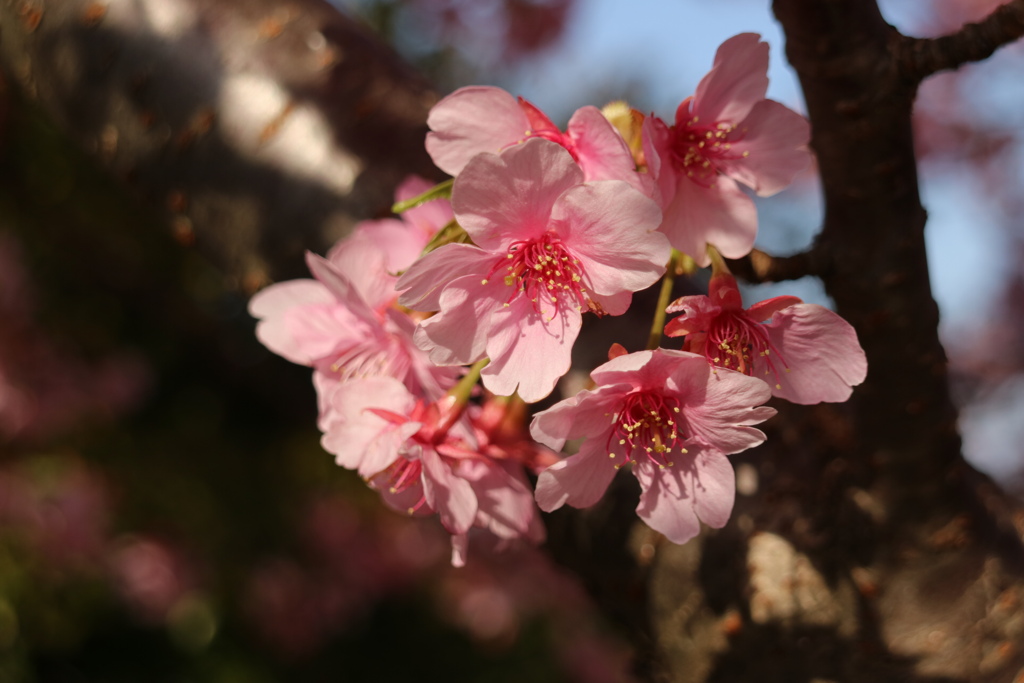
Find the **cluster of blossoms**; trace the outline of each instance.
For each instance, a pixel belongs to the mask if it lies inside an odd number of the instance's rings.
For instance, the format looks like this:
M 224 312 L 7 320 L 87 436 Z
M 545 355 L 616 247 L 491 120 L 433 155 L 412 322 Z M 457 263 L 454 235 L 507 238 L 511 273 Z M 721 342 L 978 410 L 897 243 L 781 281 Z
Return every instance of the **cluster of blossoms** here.
M 535 508 L 586 507 L 600 499 L 618 468 L 630 463 L 643 489 L 637 515 L 672 541 L 683 543 L 698 533 L 700 520 L 715 528 L 726 524 L 734 501 L 734 475 L 727 456 L 760 444 L 766 436 L 754 427 L 776 412 L 763 405 L 772 395 L 802 404 L 845 400 L 866 375 L 866 360 L 851 326 L 827 309 L 782 296 L 746 308 L 722 257 L 741 258 L 752 250 L 758 226 L 754 203 L 739 184 L 765 197 L 782 190 L 809 161 L 809 126 L 801 116 L 766 97 L 768 46 L 753 33 L 726 40 L 694 95 L 680 103 L 673 125 L 622 106 L 579 108 L 563 132 L 531 103 L 493 87 L 465 87 L 441 100 L 429 114 L 426 147 L 436 165 L 455 179 L 432 189 L 422 180 L 408 180 L 397 192 L 402 219 L 364 222 L 325 258 L 308 257 L 314 279 L 279 283 L 259 293 L 250 305 L 261 341 L 284 358 L 314 367 L 324 448 L 343 466 L 358 472 L 393 507 L 414 514 L 436 514 L 453 538 L 453 563 L 463 563 L 471 528 L 507 539 L 541 540 L 544 533 Z M 673 275 L 684 256 L 713 269 L 708 296 L 687 296 L 669 304 L 667 286 L 655 317 L 651 348 L 631 353 L 615 344 L 606 363 L 591 372 L 591 387 L 535 415 L 527 434 L 524 405 L 546 398 L 571 366 L 571 352 L 585 314 L 622 315 L 635 293 Z M 679 350 L 657 348 L 662 335 L 685 338 Z M 564 459 L 555 454 L 569 440 L 582 440 L 578 452 Z M 538 475 L 532 492 L 527 471 Z M 680 314 L 664 325 L 664 313 Z

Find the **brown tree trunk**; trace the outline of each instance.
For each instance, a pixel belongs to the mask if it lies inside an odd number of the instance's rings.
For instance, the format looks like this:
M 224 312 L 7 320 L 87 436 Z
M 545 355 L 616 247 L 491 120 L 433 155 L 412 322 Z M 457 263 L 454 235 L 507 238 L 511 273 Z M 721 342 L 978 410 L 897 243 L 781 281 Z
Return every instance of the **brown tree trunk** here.
M 869 359 L 869 377 L 846 406 L 785 407 L 770 427 L 766 446 L 736 458 L 743 490 L 731 525 L 684 547 L 661 545 L 653 558 L 650 591 L 654 629 L 666 659 L 667 681 L 1024 681 L 1024 517 L 1015 503 L 962 459 L 944 352 L 937 335 L 938 310 L 931 296 L 924 238 L 926 215 L 920 203 L 911 125 L 912 107 L 919 79 L 939 69 L 986 56 L 1001 43 L 1020 35 L 1020 2 L 1007 7 L 994 27 L 1007 30 L 986 47 L 973 27 L 972 49 L 957 54 L 954 42 L 912 41 L 886 24 L 874 2 L 862 0 L 775 0 L 774 9 L 787 34 L 787 56 L 797 71 L 806 97 L 825 198 L 824 228 L 812 250 L 796 260 L 807 269 L 786 276 L 820 275 L 840 314 L 855 326 Z

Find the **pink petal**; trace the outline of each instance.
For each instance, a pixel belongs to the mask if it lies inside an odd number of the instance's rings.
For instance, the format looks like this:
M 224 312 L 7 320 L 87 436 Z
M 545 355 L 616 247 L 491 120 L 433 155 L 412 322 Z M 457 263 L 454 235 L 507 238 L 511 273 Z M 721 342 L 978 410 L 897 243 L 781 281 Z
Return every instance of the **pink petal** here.
M 264 319 L 278 316 L 295 307 L 306 305 L 329 304 L 336 300 L 323 284 L 311 279 L 299 279 L 274 284 L 267 287 L 255 294 L 251 299 L 248 306 L 248 310 L 251 316 L 260 319 Z
M 539 508 L 547 512 L 560 508 L 566 503 L 577 508 L 584 508 L 595 504 L 603 495 L 617 472 L 603 447 L 603 443 L 595 438 L 584 442 L 580 452 L 556 464 L 540 473 L 536 486 L 535 495 Z
M 597 108 L 592 106 L 585 106 L 575 112 L 569 122 L 566 133 L 572 140 L 587 181 L 606 180 L 623 180 L 639 190 L 642 190 L 631 152 L 619 133 Z
M 613 295 L 602 295 L 591 292 L 591 300 L 600 307 L 597 309 L 607 315 L 616 316 L 621 315 L 627 311 L 632 301 L 632 293 L 627 291 L 617 293 Z
M 653 376 L 662 376 L 668 389 L 679 394 L 684 401 L 683 411 L 687 425 L 694 438 L 726 454 L 736 453 L 764 442 L 765 434 L 749 425 L 758 424 L 775 414 L 775 409 L 761 405 L 770 399 L 771 393 L 764 381 L 733 371 L 712 367 L 703 356 L 681 352 L 661 352 L 661 364 L 650 366 L 649 371 Z
M 474 491 L 478 505 L 476 524 L 489 530 L 500 538 L 516 538 L 527 534 L 536 511 L 532 491 L 525 479 L 519 466 L 509 463 L 507 468 L 500 462 L 467 459 L 460 462 L 457 471 L 460 476 L 469 481 Z M 519 470 L 517 476 L 515 468 Z
M 646 462 L 633 465 L 633 472 L 639 481 L 642 489 L 640 500 L 636 512 L 651 528 L 665 535 L 668 540 L 678 544 L 685 543 L 699 533 L 700 525 L 696 514 L 692 491 L 679 467 L 658 468 Z
M 365 477 L 373 476 L 388 466 L 398 457 L 400 447 L 421 427 L 418 422 L 391 423 L 369 409 L 383 409 L 399 415 L 407 415 L 415 401 L 400 381 L 389 377 L 355 380 L 338 385 L 330 396 L 331 410 L 321 443 L 324 449 L 336 456 L 336 463 L 349 469 L 356 469 Z
M 567 151 L 559 144 L 535 137 L 507 150 L 500 155 L 481 155 L 474 158 L 457 178 L 453 187 L 452 204 L 457 220 L 478 246 L 487 251 L 505 251 L 511 242 L 536 237 L 548 229 L 553 205 L 562 193 L 583 181 L 583 173 Z
M 371 310 L 352 281 L 339 272 L 335 266 L 325 259 L 308 251 L 306 257 L 307 265 L 314 276 L 328 288 L 350 313 L 368 324 L 375 326 L 379 324 L 375 312 Z
M 454 475 L 451 470 L 433 450 L 424 448 L 421 455 L 421 462 L 423 466 L 423 487 L 425 499 L 438 514 L 442 523 L 448 531 L 454 534 L 466 533 L 471 526 L 477 512 L 477 499 L 469 482 Z
M 671 160 L 672 133 L 667 125 L 660 119 L 652 114 L 646 117 L 642 126 L 642 144 L 648 171 L 647 175 L 656 180 L 657 192 L 654 198 L 663 209 L 672 201 L 676 194 L 679 179 Z
M 661 219 L 661 213 L 655 202 L 620 181 L 605 181 L 577 186 L 565 192 L 557 201 L 551 214 L 552 221 L 566 246 L 582 266 L 584 282 L 588 289 L 600 295 L 613 295 L 624 291 L 635 292 L 650 286 L 662 276 L 670 254 L 670 246 L 662 234 L 656 232 Z
M 438 199 L 430 201 L 408 210 L 401 215 L 403 221 L 413 226 L 424 235 L 424 247 L 429 239 L 448 223 L 454 219 L 449 199 Z M 406 201 L 422 194 L 434 187 L 435 183 L 413 175 L 408 177 L 397 187 L 395 194 L 396 202 Z
M 600 388 L 607 385 L 626 384 L 633 386 L 638 386 L 639 376 L 640 371 L 647 366 L 655 355 L 654 351 L 647 350 L 614 357 L 591 372 L 591 378 Z
M 717 166 L 720 171 L 754 189 L 759 196 L 770 196 L 786 188 L 800 171 L 807 167 L 811 160 L 811 155 L 807 148 L 810 137 L 810 126 L 805 118 L 781 104 L 771 100 L 763 100 L 755 105 L 748 116 L 730 139 L 735 152 L 747 152 L 747 156 L 718 162 Z
M 567 439 L 588 438 L 607 432 L 611 425 L 610 415 L 616 411 L 623 395 L 632 389 L 632 384 L 614 384 L 602 386 L 594 390 L 582 390 L 577 395 L 564 400 L 545 410 L 535 414 L 530 427 L 531 436 L 537 441 L 559 451 Z
M 451 546 L 452 548 L 451 563 L 453 567 L 460 568 L 465 566 L 468 553 L 468 534 L 453 534 L 451 537 Z
M 326 431 L 328 423 L 335 418 L 331 400 L 332 393 L 343 383 L 335 376 L 331 376 L 324 372 L 314 369 L 312 380 L 317 397 L 318 412 L 317 427 L 322 431 Z
M 483 286 L 479 275 L 470 275 L 453 280 L 442 292 L 439 302 L 441 310 L 438 314 L 422 322 L 414 335 L 414 340 L 419 348 L 427 352 L 431 361 L 438 365 L 461 365 L 475 362 L 484 357 L 486 347 L 494 329 L 493 316 L 503 309 L 501 297 L 505 297 L 507 288 L 502 280 L 495 278 Z
M 798 304 L 778 312 L 767 326 L 776 366 L 782 361 L 790 370 L 779 369 L 777 378 L 762 358 L 755 361 L 755 371 L 773 386 L 772 394 L 798 404 L 813 404 L 821 402 L 842 402 L 849 398 L 853 387 L 863 382 L 867 373 L 867 360 L 852 326 L 836 314 L 821 306 L 810 304 Z
M 479 153 L 497 153 L 524 138 L 529 126 L 529 121 L 515 98 L 505 91 L 494 87 L 475 86 L 462 88 L 442 99 L 432 108 L 428 116 L 427 123 L 431 130 L 426 137 L 426 149 L 436 165 L 451 176 L 458 176 L 470 160 Z
M 750 306 L 746 311 L 747 316 L 753 321 L 760 322 L 766 321 L 772 317 L 777 313 L 791 306 L 802 303 L 802 300 L 797 297 L 791 296 L 779 296 L 756 303 Z
M 345 306 L 337 302 L 328 306 L 307 306 L 293 309 L 284 314 L 284 326 L 290 336 L 291 340 L 288 347 L 273 350 L 292 361 L 308 365 L 318 365 L 344 349 L 363 345 L 376 337 L 376 326 L 368 325 L 351 314 Z
M 701 123 L 725 122 L 736 124 L 743 120 L 754 105 L 764 99 L 768 84 L 767 74 L 769 49 L 767 43 L 761 42 L 759 34 L 743 33 L 728 39 L 718 48 L 713 67 L 697 86 L 692 106 L 692 114 L 699 116 Z
M 295 311 L 307 311 L 318 317 L 336 303 L 336 299 L 324 285 L 314 280 L 295 280 L 270 285 L 253 296 L 249 304 L 249 314 L 261 320 L 256 327 L 257 338 L 270 350 L 294 363 L 310 365 L 324 352 L 323 346 L 315 341 L 311 347 L 309 337 L 303 334 L 296 334 L 293 318 Z M 328 354 L 333 347 L 333 342 L 327 350 Z
M 580 312 L 574 309 L 558 311 L 549 302 L 541 301 L 541 313 L 534 310 L 534 303 L 521 295 L 508 306 L 495 310 L 491 317 L 490 337 L 487 342 L 487 354 L 491 361 L 483 370 L 481 375 L 484 386 L 494 394 L 506 396 L 518 390 L 519 396 L 528 403 L 537 401 L 550 394 L 558 380 L 570 368 L 572 347 L 580 331 L 582 319 Z
M 474 277 L 479 280 L 484 278 L 497 258 L 473 245 L 463 244 L 449 244 L 436 249 L 415 262 L 397 281 L 396 288 L 402 292 L 398 300 L 401 305 L 417 310 L 428 311 L 440 310 L 440 299 L 445 285 L 460 277 L 473 273 L 480 273 Z
M 395 309 L 389 309 L 386 313 L 385 329 L 397 340 L 408 355 L 410 365 L 408 373 L 404 379 L 407 387 L 416 395 L 421 395 L 431 400 L 438 400 L 458 381 L 459 369 L 454 367 L 439 367 L 429 361 L 429 357 L 414 344 L 414 338 L 416 323 L 406 314 Z
M 702 295 L 692 295 L 682 297 L 672 302 L 666 310 L 668 314 L 681 313 L 678 317 L 672 319 L 665 327 L 664 334 L 669 337 L 674 337 L 692 334 L 707 330 L 714 317 L 720 313 L 721 307 L 713 303 L 709 297 Z
M 753 247 L 757 231 L 757 214 L 753 201 L 729 177 L 719 175 L 712 187 L 706 188 L 681 176 L 675 197 L 665 209 L 663 222 L 660 229 L 667 237 L 672 246 L 693 258 L 699 267 L 710 266 L 710 258 L 706 252 L 706 244 L 713 244 L 725 258 L 741 258 L 750 252 Z
M 395 291 L 396 273 L 407 268 L 418 258 L 427 241 L 421 232 L 397 219 L 385 219 L 378 221 L 364 221 L 346 238 L 338 243 L 328 255 L 327 259 L 355 288 L 362 299 L 371 309 L 378 310 L 391 305 L 399 294 Z
M 691 489 L 693 493 L 694 509 L 699 519 L 712 528 L 722 528 L 728 522 L 734 505 L 735 493 L 735 474 L 730 461 L 722 454 L 709 449 L 699 449 L 695 455 L 693 449 L 689 449 L 694 458 L 689 470 Z

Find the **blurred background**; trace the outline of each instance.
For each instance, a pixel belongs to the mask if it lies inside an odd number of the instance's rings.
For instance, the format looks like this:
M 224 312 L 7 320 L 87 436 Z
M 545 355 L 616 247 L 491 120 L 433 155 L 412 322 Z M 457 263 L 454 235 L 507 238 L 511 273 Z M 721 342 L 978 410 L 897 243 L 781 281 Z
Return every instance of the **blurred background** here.
M 499 554 L 475 545 L 468 568 L 451 570 L 447 536 L 434 520 L 408 520 L 385 509 L 354 474 L 336 468 L 319 446 L 309 371 L 272 356 L 255 341 L 246 296 L 266 280 L 238 281 L 205 256 L 185 223 L 166 230 L 156 212 L 127 193 L 5 78 L 0 100 L 0 682 L 209 682 L 380 681 L 441 678 L 454 681 L 629 681 L 629 651 L 617 627 L 600 619 L 579 584 L 538 549 Z M 918 101 L 916 127 L 933 288 L 942 312 L 942 338 L 949 353 L 967 457 L 1013 492 L 1024 492 L 1024 324 L 1023 131 L 1024 51 L 1018 43 L 985 62 L 927 80 Z M 772 46 L 769 96 L 803 112 L 799 87 L 785 62 L 782 36 L 765 3 L 741 0 L 713 3 L 636 1 L 627 10 L 612 0 L 355 0 L 337 3 L 388 42 L 444 93 L 470 83 L 499 85 L 530 100 L 563 125 L 576 107 L 619 99 L 668 119 L 710 66 L 718 43 L 740 31 L 760 32 Z M 812 242 L 822 212 L 813 168 L 784 194 L 760 201 L 760 248 L 774 254 L 796 253 Z M 906 34 L 934 37 L 983 16 L 999 3 L 989 0 L 882 0 L 885 18 Z M 828 305 L 819 281 L 801 281 L 761 287 L 752 297 L 788 293 Z

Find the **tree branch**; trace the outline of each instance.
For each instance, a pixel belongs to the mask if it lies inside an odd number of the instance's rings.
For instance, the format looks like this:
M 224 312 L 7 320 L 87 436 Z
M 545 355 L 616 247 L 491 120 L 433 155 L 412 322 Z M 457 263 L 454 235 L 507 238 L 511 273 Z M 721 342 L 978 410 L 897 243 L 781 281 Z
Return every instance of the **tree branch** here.
M 953 34 L 934 38 L 913 38 L 902 36 L 895 45 L 895 63 L 901 75 L 908 81 L 915 84 L 940 71 L 958 68 L 967 63 L 983 60 L 989 57 L 999 48 L 1024 36 L 1024 0 L 1013 0 L 999 7 L 981 22 L 966 24 Z
M 748 256 L 738 259 L 726 259 L 732 273 L 751 284 L 756 284 L 799 279 L 806 276 L 820 274 L 819 265 L 816 260 L 817 254 L 814 248 L 788 256 L 772 256 L 765 252 L 755 248 Z

